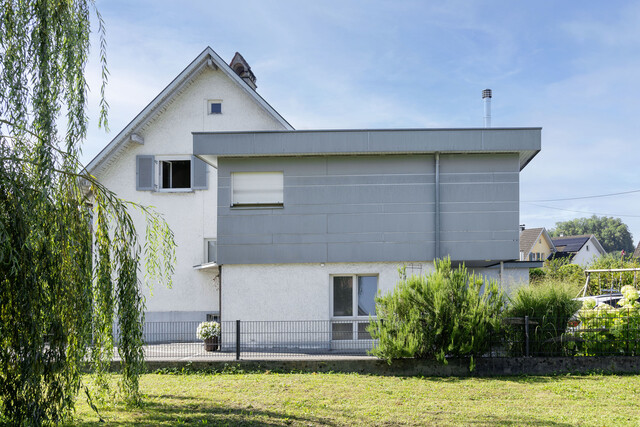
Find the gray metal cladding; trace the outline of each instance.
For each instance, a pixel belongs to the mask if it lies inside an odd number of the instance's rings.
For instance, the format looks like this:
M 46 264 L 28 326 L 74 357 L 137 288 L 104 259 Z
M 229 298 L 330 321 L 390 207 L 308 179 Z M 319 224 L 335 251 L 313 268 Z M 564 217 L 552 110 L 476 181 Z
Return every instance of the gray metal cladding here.
M 218 264 L 231 264 L 329 262 L 399 262 L 426 261 L 449 254 L 455 260 L 514 259 L 518 257 L 518 185 L 519 155 L 513 154 L 449 154 L 441 156 L 440 217 L 441 254 L 435 254 L 435 171 L 433 155 L 385 155 L 218 158 Z M 284 176 L 284 206 L 231 208 L 231 172 L 282 171 Z M 406 144 L 411 143 L 411 135 L 407 134 Z

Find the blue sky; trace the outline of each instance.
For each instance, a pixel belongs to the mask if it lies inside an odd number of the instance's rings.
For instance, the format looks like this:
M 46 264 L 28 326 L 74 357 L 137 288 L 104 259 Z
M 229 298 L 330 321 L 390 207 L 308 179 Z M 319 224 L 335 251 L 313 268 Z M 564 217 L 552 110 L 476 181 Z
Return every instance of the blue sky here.
M 87 72 L 90 88 L 90 127 L 83 159 L 88 162 L 194 58 L 208 45 L 227 61 L 239 50 L 257 75 L 258 92 L 297 129 L 479 127 L 483 125 L 482 89 L 493 89 L 492 127 L 542 127 L 542 152 L 521 172 L 521 222 L 528 227 L 553 227 L 556 222 L 594 214 L 620 217 L 630 228 L 636 244 L 640 238 L 640 191 L 623 195 L 572 200 L 535 202 L 640 190 L 640 8 L 640 2 L 476 1 L 287 1 L 245 0 L 241 2 L 199 1 L 187 2 L 98 0 L 97 5 L 106 23 L 110 80 L 106 95 L 110 106 L 110 134 L 97 127 L 99 76 L 96 42 Z

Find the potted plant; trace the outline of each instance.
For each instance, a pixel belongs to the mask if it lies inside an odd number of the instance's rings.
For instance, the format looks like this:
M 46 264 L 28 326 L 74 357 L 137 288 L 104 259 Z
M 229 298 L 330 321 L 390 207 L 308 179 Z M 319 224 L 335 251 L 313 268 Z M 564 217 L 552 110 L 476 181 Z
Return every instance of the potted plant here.
M 218 350 L 219 346 L 220 327 L 220 323 L 213 321 L 207 321 L 200 323 L 197 329 L 197 338 L 204 341 L 206 351 L 214 351 Z

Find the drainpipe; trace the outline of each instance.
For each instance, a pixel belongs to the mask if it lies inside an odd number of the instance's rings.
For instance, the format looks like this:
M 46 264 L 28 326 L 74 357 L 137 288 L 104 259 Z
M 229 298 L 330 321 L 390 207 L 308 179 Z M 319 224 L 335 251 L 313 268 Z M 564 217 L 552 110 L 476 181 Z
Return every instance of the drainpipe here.
M 435 258 L 439 258 L 440 254 L 440 185 L 439 187 L 440 181 L 439 171 L 440 165 L 440 153 L 436 151 L 435 156 L 435 218 Z
M 222 299 L 222 265 L 218 266 L 219 274 L 218 273 L 219 280 L 218 290 L 219 296 L 219 317 L 220 323 L 222 326 L 222 303 L 221 305 Z

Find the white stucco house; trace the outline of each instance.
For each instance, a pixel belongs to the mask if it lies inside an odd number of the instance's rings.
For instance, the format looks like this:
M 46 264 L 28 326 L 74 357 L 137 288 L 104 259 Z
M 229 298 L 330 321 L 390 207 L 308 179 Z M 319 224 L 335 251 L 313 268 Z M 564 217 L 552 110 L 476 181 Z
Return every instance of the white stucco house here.
M 163 214 L 175 234 L 177 263 L 172 289 L 157 287 L 153 289 L 153 295 L 146 289 L 147 321 L 204 320 L 208 318 L 218 318 L 220 310 L 219 270 L 214 261 L 217 230 L 217 171 L 192 155 L 192 131 L 291 130 L 291 125 L 272 108 L 256 91 L 255 77 L 242 57 L 237 53 L 230 65 L 226 63 L 209 47 L 199 55 L 108 144 L 88 165 L 87 169 L 104 185 L 123 199 L 154 207 Z M 133 212 L 137 230 L 144 230 L 145 221 L 142 216 Z M 140 170 L 150 172 L 149 176 L 141 177 Z
M 238 53 L 228 65 L 209 47 L 191 63 L 92 160 L 87 169 L 122 198 L 153 206 L 166 217 L 178 245 L 173 289 L 146 290 L 146 321 L 259 320 L 301 320 L 334 322 L 333 332 L 349 340 L 365 339 L 368 315 L 375 315 L 373 301 L 376 294 L 394 289 L 400 266 L 406 265 L 408 273 L 424 273 L 433 268 L 433 259 L 446 256 L 480 273 L 498 279 L 505 285 L 528 282 L 528 264 L 519 262 L 519 173 L 540 150 L 541 128 L 311 130 L 298 132 L 257 93 L 253 71 Z M 143 230 L 144 218 L 135 216 L 136 226 Z
M 577 264 L 582 266 L 586 266 L 598 258 L 607 254 L 596 237 L 592 234 L 590 235 L 566 236 L 553 238 L 552 241 L 557 250 L 551 257 L 554 258 L 568 258 L 572 264 Z

